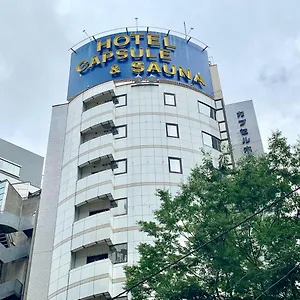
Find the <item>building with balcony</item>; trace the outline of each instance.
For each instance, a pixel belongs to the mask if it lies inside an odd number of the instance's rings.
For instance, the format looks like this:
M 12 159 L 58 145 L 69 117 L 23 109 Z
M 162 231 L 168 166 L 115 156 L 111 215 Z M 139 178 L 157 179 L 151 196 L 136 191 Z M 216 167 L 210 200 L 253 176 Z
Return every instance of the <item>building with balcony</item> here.
M 38 208 L 40 192 L 40 185 L 42 176 L 43 158 L 37 155 L 3 140 L 0 140 L 0 238 L 0 299 L 21 299 L 24 293 L 29 261 L 29 257 L 34 226 L 35 218 Z
M 195 164 L 201 164 L 205 152 L 211 155 L 213 162 L 217 164 L 222 148 L 228 157 L 228 162 L 232 163 L 224 104 L 217 67 L 209 62 L 206 50 L 207 46 L 198 41 L 168 30 L 149 30 L 135 32 L 127 28 L 122 32 L 96 36 L 71 49 L 72 53 L 68 99 L 67 103 L 53 106 L 43 185 L 26 299 L 31 300 L 47 299 L 51 300 L 110 299 L 122 292 L 125 281 L 124 266 L 135 264 L 138 260 L 137 245 L 151 240 L 139 230 L 138 221 L 153 221 L 153 211 L 159 207 L 159 199 L 155 194 L 157 189 L 169 189 L 173 195 L 177 192 L 180 184 L 186 180 Z

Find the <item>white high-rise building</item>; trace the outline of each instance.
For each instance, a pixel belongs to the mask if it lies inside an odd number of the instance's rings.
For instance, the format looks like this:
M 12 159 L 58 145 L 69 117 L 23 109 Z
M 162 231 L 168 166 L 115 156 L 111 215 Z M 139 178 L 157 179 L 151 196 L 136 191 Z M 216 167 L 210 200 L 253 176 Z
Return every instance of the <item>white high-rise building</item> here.
M 159 199 L 155 194 L 157 189 L 167 189 L 176 194 L 180 183 L 186 180 L 192 168 L 204 158 L 203 150 L 209 153 L 217 164 L 221 148 L 228 146 L 227 124 L 225 119 L 222 93 L 216 65 L 210 65 L 205 45 L 196 40 L 166 30 L 154 31 L 145 27 L 145 31 L 131 32 L 127 27 L 124 32 L 105 36 L 95 36 L 81 45 L 72 48 L 68 102 L 53 107 L 43 186 L 26 299 L 31 300 L 49 299 L 54 300 L 109 299 L 122 292 L 125 281 L 124 266 L 138 262 L 137 245 L 148 240 L 147 236 L 140 232 L 138 221 L 153 221 L 153 211 L 159 207 Z

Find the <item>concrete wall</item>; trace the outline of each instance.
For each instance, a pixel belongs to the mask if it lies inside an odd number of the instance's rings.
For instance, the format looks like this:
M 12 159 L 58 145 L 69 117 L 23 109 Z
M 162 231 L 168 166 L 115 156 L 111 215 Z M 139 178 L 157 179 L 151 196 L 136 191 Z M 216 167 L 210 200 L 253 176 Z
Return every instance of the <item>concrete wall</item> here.
M 4 210 L 13 214 L 19 217 L 21 215 L 22 203 L 22 199 L 18 192 L 14 189 L 12 185 L 9 184 L 8 186 L 7 195 L 5 201 Z
M 11 185 L 8 185 L 8 192 L 5 210 L 15 214 L 21 217 L 26 216 L 32 216 L 38 207 L 39 201 L 39 196 L 33 197 L 27 200 L 22 200 L 21 198 L 14 189 Z M 24 258 L 8 263 L 4 264 L 1 273 L 0 284 L 8 281 L 17 279 L 24 285 L 27 274 L 28 258 Z M 19 246 L 30 245 L 32 240 L 25 235 L 23 231 L 18 231 L 7 235 L 10 247 Z
M 28 200 L 23 200 L 22 205 L 22 210 L 21 214 L 23 217 L 26 216 L 32 216 L 36 214 L 38 209 L 40 198 L 40 196 L 37 196 L 37 197 L 26 199 Z
M 25 299 L 30 300 L 36 300 L 47 299 L 48 288 L 54 240 L 55 223 L 57 210 L 57 206 L 59 194 L 59 190 L 63 152 L 63 148 L 65 136 L 66 117 L 68 109 L 68 105 L 53 106 L 48 144 L 47 155 L 44 178 L 39 210 L 37 218 L 37 223 L 29 269 L 29 278 L 26 289 Z
M 0 139 L 0 157 L 4 158 L 10 161 L 22 166 L 20 173 L 20 180 L 25 181 L 30 181 L 34 186 L 40 187 L 41 183 L 44 159 L 43 157 L 17 146 L 2 139 Z
M 222 99 L 223 97 L 223 95 L 220 80 L 219 76 L 218 69 L 217 65 L 211 65 L 210 68 L 212 82 L 214 95 L 214 99 Z
M 3 275 L 1 279 L 2 283 L 8 281 L 17 279 L 18 280 L 23 284 L 24 284 L 26 276 L 26 272 L 28 263 L 28 259 L 27 258 L 23 258 L 25 259 L 22 259 L 15 261 L 3 265 L 2 273 Z

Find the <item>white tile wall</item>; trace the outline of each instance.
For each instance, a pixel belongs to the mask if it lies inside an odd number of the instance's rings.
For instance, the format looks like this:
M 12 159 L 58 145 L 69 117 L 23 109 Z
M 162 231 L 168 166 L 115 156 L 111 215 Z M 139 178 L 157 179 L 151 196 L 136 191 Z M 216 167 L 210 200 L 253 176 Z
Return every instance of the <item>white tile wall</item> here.
M 187 179 L 190 171 L 196 164 L 200 164 L 203 157 L 201 150 L 210 151 L 216 161 L 219 154 L 216 150 L 203 146 L 201 130 L 220 137 L 218 122 L 198 112 L 198 100 L 214 107 L 214 100 L 200 93 L 178 86 L 163 84 L 156 86 L 150 86 L 132 87 L 128 85 L 115 88 L 111 82 L 91 89 L 76 98 L 70 103 L 66 137 L 59 199 L 60 203 L 56 221 L 55 244 L 62 243 L 53 253 L 51 277 L 51 294 L 62 287 L 72 284 L 79 284 L 69 289 L 66 293 L 59 293 L 56 297 L 60 299 L 69 300 L 96 295 L 103 292 L 110 292 L 112 296 L 122 291 L 123 283 L 113 283 L 114 278 L 120 280 L 124 277 L 123 264 L 117 265 L 112 265 L 109 259 L 92 263 L 72 270 L 71 252 L 106 239 L 114 244 L 128 242 L 128 265 L 137 262 L 138 256 L 136 248 L 141 241 L 152 241 L 147 236 L 136 229 L 137 222 L 141 220 L 148 221 L 153 219 L 153 211 L 159 207 L 159 200 L 155 195 L 156 188 L 168 188 L 174 195 L 178 190 L 178 184 Z M 108 193 L 112 194 L 115 199 L 127 197 L 128 214 L 122 216 L 114 217 L 112 211 L 98 214 L 75 222 L 75 206 L 95 197 Z M 127 173 L 115 177 L 110 169 L 78 180 L 78 165 L 106 154 L 112 154 L 115 160 L 127 158 Z M 80 145 L 80 131 L 108 120 L 112 120 L 117 125 L 127 124 L 127 137 L 116 141 L 111 133 Z M 115 108 L 112 101 L 83 112 L 82 100 L 109 89 L 114 89 L 116 95 L 127 94 L 127 106 Z M 169 174 L 168 156 L 182 158 L 183 174 Z M 165 122 L 178 124 L 180 135 L 179 139 L 166 137 Z M 164 92 L 176 94 L 176 107 L 164 105 Z M 99 275 L 109 273 L 110 278 L 96 279 Z M 89 282 L 80 285 L 80 280 L 90 278 Z M 107 223 L 107 228 L 95 228 Z M 109 181 L 104 185 L 100 184 Z

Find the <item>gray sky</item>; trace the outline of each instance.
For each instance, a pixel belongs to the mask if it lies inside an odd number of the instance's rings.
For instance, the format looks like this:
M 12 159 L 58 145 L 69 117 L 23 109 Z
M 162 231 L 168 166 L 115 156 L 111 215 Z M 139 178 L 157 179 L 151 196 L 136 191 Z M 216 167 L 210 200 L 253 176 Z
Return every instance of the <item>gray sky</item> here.
M 0 137 L 42 155 L 46 153 L 49 125 L 52 105 L 65 102 L 66 96 L 70 54 L 67 49 L 85 37 L 82 31 L 84 28 L 90 35 L 114 28 L 135 25 L 135 17 L 139 17 L 139 24 L 168 28 L 182 32 L 184 19 L 189 27 L 194 27 L 192 35 L 210 46 L 209 55 L 213 56 L 214 62 L 218 64 L 225 102 L 230 103 L 253 98 L 264 145 L 272 130 L 281 129 L 290 142 L 294 142 L 299 134 L 300 109 L 298 92 L 300 84 L 300 0 L 233 0 L 163 1 L 159 0 L 145 1 L 138 0 L 121 1 L 45 0 L 15 0 L 0 0 L 0 102 L 1 106 Z

